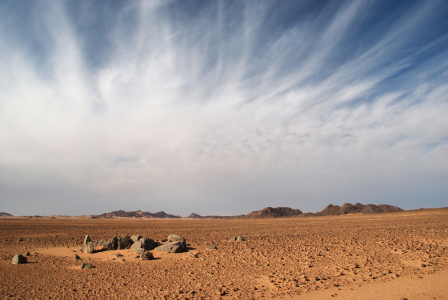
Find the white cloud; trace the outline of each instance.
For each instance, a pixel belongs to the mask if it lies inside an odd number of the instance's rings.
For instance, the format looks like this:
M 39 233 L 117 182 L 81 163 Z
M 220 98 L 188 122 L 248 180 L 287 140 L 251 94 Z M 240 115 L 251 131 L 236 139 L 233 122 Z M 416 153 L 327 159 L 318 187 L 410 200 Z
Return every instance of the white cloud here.
M 434 185 L 434 178 L 447 178 L 447 81 L 428 80 L 445 66 L 446 51 L 407 75 L 396 88 L 384 87 L 386 82 L 412 63 L 412 56 L 390 63 L 413 37 L 409 29 L 421 27 L 427 16 L 420 14 L 415 18 L 401 17 L 376 43 L 345 60 L 335 61 L 345 37 L 359 21 L 359 12 L 366 8 L 356 3 L 341 7 L 324 31 L 311 22 L 298 25 L 274 38 L 271 45 L 257 44 L 257 36 L 270 33 L 259 32 L 266 12 L 245 10 L 243 19 L 235 18 L 231 21 L 242 26 L 232 27 L 224 20 L 232 17 L 222 8 L 217 13 L 218 22 L 212 22 L 214 11 L 206 11 L 190 22 L 176 23 L 170 18 L 163 2 L 148 6 L 144 0 L 135 15 L 133 6 L 123 10 L 110 33 L 113 47 L 105 64 L 91 70 L 83 52 L 86 46 L 78 35 L 73 20 L 61 4 L 44 6 L 45 14 L 39 19 L 50 59 L 44 64 L 47 76 L 22 45 L 6 34 L 6 28 L 0 26 L 0 34 L 7 37 L 0 42 L 0 129 L 0 180 L 9 192 L 23 202 L 20 190 L 35 185 L 49 186 L 61 185 L 98 201 L 96 212 L 137 206 L 144 209 L 186 214 L 191 208 L 200 213 L 242 213 L 268 205 L 286 205 L 307 210 L 319 210 L 331 202 L 386 202 L 406 206 L 406 198 L 428 190 L 447 191 L 442 185 Z M 135 28 L 123 26 L 136 16 Z M 45 203 L 46 192 L 36 196 L 39 202 Z M 7 207 L 20 213 L 17 205 L 9 203 Z M 69 213 L 62 209 L 53 213 Z

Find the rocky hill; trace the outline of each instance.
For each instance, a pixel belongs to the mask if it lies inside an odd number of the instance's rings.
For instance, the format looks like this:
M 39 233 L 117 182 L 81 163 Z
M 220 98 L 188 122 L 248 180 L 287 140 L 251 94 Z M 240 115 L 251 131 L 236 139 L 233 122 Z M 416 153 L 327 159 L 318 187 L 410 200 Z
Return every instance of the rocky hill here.
M 0 212 L 0 217 L 11 217 L 14 216 L 10 214 L 5 212 Z
M 192 213 L 186 218 L 195 219 L 225 219 L 234 218 L 234 216 L 228 216 L 210 215 L 202 216 L 198 214 L 194 213 Z
M 154 213 L 148 212 L 144 212 L 140 210 L 136 211 L 127 211 L 119 210 L 117 211 L 113 211 L 109 213 L 105 213 L 98 215 L 93 216 L 93 217 L 98 218 L 115 218 L 119 217 L 124 218 L 180 218 L 180 216 L 179 216 L 168 214 L 163 211 L 158 212 Z
M 336 215 L 340 215 L 354 213 L 372 214 L 379 213 L 392 212 L 403 211 L 401 208 L 394 206 L 384 204 L 378 205 L 370 204 L 364 205 L 360 203 L 353 205 L 350 203 L 345 203 L 342 207 L 335 205 L 330 204 L 324 209 L 320 212 L 313 214 L 317 216 Z
M 302 214 L 302 212 L 298 209 L 294 209 L 287 207 L 278 207 L 274 208 L 270 207 L 267 207 L 261 210 L 255 211 L 254 211 L 242 217 L 247 218 L 270 218 L 289 217 L 298 216 Z

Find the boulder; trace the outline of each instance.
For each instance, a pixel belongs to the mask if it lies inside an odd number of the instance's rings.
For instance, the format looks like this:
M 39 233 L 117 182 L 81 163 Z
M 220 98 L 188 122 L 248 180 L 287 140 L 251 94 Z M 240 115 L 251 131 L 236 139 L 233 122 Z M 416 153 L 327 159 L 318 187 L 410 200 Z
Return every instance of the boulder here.
M 130 248 L 130 249 L 134 250 L 135 253 L 139 253 L 140 251 L 140 255 L 144 250 L 145 252 L 145 250 L 141 242 L 137 242 L 133 243 L 131 247 Z
M 86 235 L 85 239 L 83 245 L 84 243 L 84 245 L 89 243 L 90 241 L 91 243 L 91 240 L 89 236 L 90 235 Z
M 134 243 L 130 237 L 129 235 L 124 235 L 118 238 L 118 249 L 129 249 L 132 245 Z
M 182 251 L 186 251 L 187 250 L 187 246 L 186 241 L 182 236 L 176 234 L 172 234 L 168 236 L 167 240 L 169 243 L 176 242 L 180 243 L 180 246 Z
M 113 237 L 113 238 L 105 243 L 103 247 L 103 250 L 117 250 L 118 248 L 118 239 L 117 237 Z
M 152 254 L 152 253 L 145 251 L 141 254 L 141 257 L 140 255 L 141 260 L 153 260 L 154 258 Z
M 181 242 L 169 242 L 167 243 L 162 245 L 155 248 L 154 250 L 164 252 L 179 253 L 183 251 L 182 244 Z
M 11 263 L 14 264 L 26 264 L 27 262 L 27 258 L 24 256 L 20 254 L 16 254 L 13 258 Z
M 88 243 L 83 245 L 82 250 L 83 252 L 88 253 L 94 253 L 95 251 L 95 244 L 92 242 L 88 242 Z
M 148 238 L 142 238 L 138 241 L 142 244 L 142 247 L 146 250 L 152 250 L 159 245 L 153 240 Z
M 107 242 L 103 239 L 101 239 L 95 243 L 95 246 L 104 246 L 106 243 Z
M 139 241 L 142 237 L 143 236 L 137 235 L 132 235 L 131 238 L 134 243 Z

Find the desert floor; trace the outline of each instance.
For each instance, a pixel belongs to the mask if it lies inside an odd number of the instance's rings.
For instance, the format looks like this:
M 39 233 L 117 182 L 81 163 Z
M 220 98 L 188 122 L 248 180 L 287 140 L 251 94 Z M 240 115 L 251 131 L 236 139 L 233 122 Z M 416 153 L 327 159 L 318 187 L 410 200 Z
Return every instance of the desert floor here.
M 0 218 L 0 296 L 4 299 L 77 299 L 91 298 L 114 299 L 207 299 L 211 298 L 234 299 L 399 299 L 448 299 L 448 209 L 436 209 L 372 215 L 349 215 L 329 217 L 266 219 L 194 220 L 184 219 L 94 219 L 72 218 Z M 183 235 L 189 245 L 189 252 L 197 254 L 198 258 L 191 257 L 188 253 L 165 253 L 151 250 L 156 260 L 141 261 L 132 250 L 119 250 L 85 254 L 80 251 L 85 235 L 89 234 L 93 241 L 129 234 L 137 234 L 160 241 L 172 233 Z M 29 252 L 28 264 L 12 265 L 11 260 L 16 253 L 24 254 Z M 242 242 L 229 242 L 230 237 L 242 235 L 247 240 Z M 79 269 L 80 262 L 90 262 L 94 269 Z M 81 257 L 81 261 L 74 261 L 75 253 Z M 205 250 L 214 244 L 218 250 Z M 124 257 L 114 258 L 118 252 Z

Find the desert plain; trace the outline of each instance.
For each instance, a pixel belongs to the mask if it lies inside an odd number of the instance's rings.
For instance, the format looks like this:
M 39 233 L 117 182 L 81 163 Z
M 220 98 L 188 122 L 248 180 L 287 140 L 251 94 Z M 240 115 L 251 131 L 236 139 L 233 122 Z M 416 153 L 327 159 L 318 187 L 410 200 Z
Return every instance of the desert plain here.
M 4 299 L 241 299 L 448 299 L 448 208 L 377 214 L 351 214 L 338 216 L 246 219 L 137 219 L 43 218 L 0 218 L 0 297 Z M 185 238 L 188 245 L 188 252 L 168 253 L 152 250 L 154 260 L 140 260 L 133 250 L 111 250 L 88 254 L 80 251 L 86 234 L 94 241 L 125 235 L 142 235 L 161 242 L 170 234 L 178 234 Z M 10 264 L 13 257 L 17 253 L 27 255 L 28 263 L 17 265 Z M 95 268 L 79 269 L 82 262 L 88 262 Z M 228 240 L 239 235 L 246 241 L 234 242 Z M 82 260 L 74 260 L 75 253 Z M 207 250 L 214 245 L 217 250 Z

